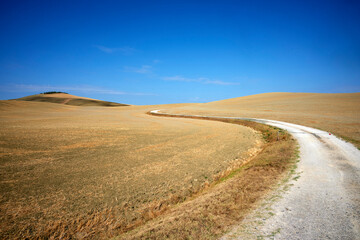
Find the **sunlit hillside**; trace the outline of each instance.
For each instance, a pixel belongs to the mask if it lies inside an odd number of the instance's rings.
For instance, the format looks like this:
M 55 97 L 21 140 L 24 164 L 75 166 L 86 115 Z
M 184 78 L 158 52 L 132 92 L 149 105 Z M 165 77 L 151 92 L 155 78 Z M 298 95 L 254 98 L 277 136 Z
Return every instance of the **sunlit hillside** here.
M 196 104 L 171 110 L 171 112 L 182 113 L 210 115 L 232 116 L 256 118 L 263 118 L 284 121 L 303 125 L 318 128 L 335 134 L 347 140 L 360 147 L 360 93 L 334 94 L 302 93 L 267 93 L 242 97 L 201 104 Z

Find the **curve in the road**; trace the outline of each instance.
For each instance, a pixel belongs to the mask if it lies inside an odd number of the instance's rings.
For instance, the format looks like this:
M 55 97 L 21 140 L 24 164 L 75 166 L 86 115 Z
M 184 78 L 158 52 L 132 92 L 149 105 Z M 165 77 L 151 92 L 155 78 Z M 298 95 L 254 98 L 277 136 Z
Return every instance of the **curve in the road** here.
M 298 164 L 298 169 L 301 173 L 301 177 L 293 182 L 293 186 L 272 207 L 274 215 L 266 220 L 264 224 L 258 229 L 262 236 L 274 236 L 270 233 L 277 232 L 276 239 L 360 239 L 360 151 L 351 144 L 344 141 L 329 133 L 316 129 L 299 125 L 273 120 L 230 117 L 234 119 L 249 120 L 285 129 L 296 138 L 300 146 L 300 160 Z M 210 118 L 210 116 L 166 114 L 170 116 Z M 165 114 L 159 112 L 161 110 L 153 110 L 151 114 Z M 224 237 L 224 239 L 237 238 L 233 235 Z M 229 117 L 217 117 L 211 116 L 211 118 L 229 118 Z

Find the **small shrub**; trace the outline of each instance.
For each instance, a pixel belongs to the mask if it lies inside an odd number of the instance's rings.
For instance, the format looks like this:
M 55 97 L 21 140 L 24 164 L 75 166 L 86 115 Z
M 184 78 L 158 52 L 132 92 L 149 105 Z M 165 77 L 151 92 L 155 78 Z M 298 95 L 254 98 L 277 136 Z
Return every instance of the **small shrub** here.
M 47 91 L 49 92 L 44 92 L 39 94 L 51 94 L 62 93 L 67 94 L 69 93 L 58 91 Z

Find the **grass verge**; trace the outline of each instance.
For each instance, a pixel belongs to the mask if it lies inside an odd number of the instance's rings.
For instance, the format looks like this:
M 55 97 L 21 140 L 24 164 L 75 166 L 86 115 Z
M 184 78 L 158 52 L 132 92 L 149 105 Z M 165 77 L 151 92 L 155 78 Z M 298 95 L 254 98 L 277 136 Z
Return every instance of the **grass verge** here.
M 244 217 L 279 181 L 285 177 L 286 173 L 292 169 L 296 163 L 297 157 L 297 143 L 287 132 L 277 128 L 249 121 L 230 119 L 223 119 L 196 117 L 185 117 L 189 118 L 211 120 L 243 125 L 254 129 L 261 132 L 266 142 L 261 152 L 252 159 L 238 168 L 219 176 L 213 183 L 192 196 L 182 203 L 168 209 L 156 218 L 141 226 L 119 236 L 115 239 L 214 239 L 220 236 L 226 231 L 243 219 Z M 173 115 L 168 115 L 156 114 L 157 116 L 174 117 L 180 117 Z

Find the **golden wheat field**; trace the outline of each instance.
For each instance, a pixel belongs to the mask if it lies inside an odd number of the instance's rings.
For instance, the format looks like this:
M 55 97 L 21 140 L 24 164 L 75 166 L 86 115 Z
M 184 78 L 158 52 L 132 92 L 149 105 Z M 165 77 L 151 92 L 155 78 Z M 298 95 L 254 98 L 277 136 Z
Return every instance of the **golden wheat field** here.
M 232 116 L 273 119 L 318 128 L 335 134 L 360 147 L 360 94 L 268 93 L 201 104 L 180 104 L 149 106 L 130 106 L 111 103 L 69 95 L 37 96 L 25 101 L 0 101 L 0 237 L 15 239 L 44 239 L 53 238 L 76 239 L 105 239 L 114 237 L 118 239 L 216 239 L 232 226 L 239 223 L 244 217 L 295 165 L 297 152 L 296 143 L 289 134 L 276 128 L 246 121 L 192 118 L 180 118 L 147 114 L 150 110 L 159 109 L 169 113 L 216 116 Z
M 263 144 L 261 134 L 249 127 L 218 122 L 189 119 L 163 118 L 147 115 L 146 112 L 159 106 L 89 107 L 82 107 L 40 102 L 20 101 L 0 101 L 0 212 L 0 235 L 1 239 L 44 238 L 105 238 L 129 231 L 164 212 L 170 206 L 183 201 L 208 185 L 259 151 Z
M 168 209 L 165 213 L 133 230 L 118 236 L 114 239 L 197 239 L 203 240 L 212 239 L 218 239 L 235 225 L 239 224 L 249 212 L 261 205 L 261 200 L 279 184 L 293 177 L 298 159 L 297 142 L 286 132 L 280 129 L 249 121 L 230 119 L 203 119 L 200 117 L 189 117 L 192 118 L 207 121 L 212 120 L 241 125 L 253 128 L 262 133 L 265 143 L 260 152 L 247 160 L 245 163 L 227 173 L 183 203 Z
M 283 121 L 302 125 L 317 128 L 334 134 L 345 139 L 360 148 L 360 93 L 336 94 L 300 93 L 268 93 L 223 100 L 214 102 L 184 106 L 168 110 L 169 112 L 176 113 L 226 116 L 232 116 L 269 119 Z

